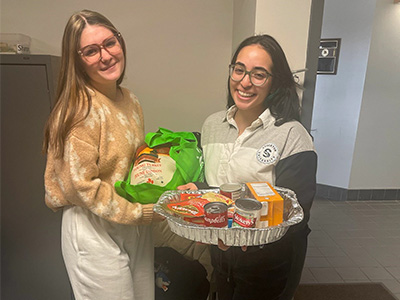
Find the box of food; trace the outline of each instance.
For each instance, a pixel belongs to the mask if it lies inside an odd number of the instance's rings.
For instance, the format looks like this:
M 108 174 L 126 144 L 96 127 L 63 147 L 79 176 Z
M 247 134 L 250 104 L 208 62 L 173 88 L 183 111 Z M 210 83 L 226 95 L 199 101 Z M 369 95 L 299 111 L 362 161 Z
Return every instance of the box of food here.
M 260 215 L 260 222 L 255 226 L 262 228 L 270 226 L 274 226 L 279 224 L 283 222 L 284 201 L 282 197 L 274 188 L 269 182 L 250 182 L 246 184 L 246 189 L 245 191 L 246 197 L 253 198 L 261 202 L 263 206 L 262 207 Z
M 0 33 L 0 52 L 3 54 L 28 54 L 30 53 L 30 49 L 31 39 L 29 36 L 23 34 L 11 33 Z
M 192 222 L 193 218 L 189 219 L 181 217 L 167 209 L 168 204 L 182 202 L 183 198 L 188 198 L 187 195 L 192 193 L 196 196 L 212 192 L 219 192 L 219 189 L 188 191 L 168 191 L 162 194 L 158 201 L 154 206 L 154 211 L 166 218 L 171 231 L 180 236 L 191 240 L 208 244 L 218 245 L 218 240 L 222 240 L 223 243 L 228 246 L 254 246 L 266 244 L 274 242 L 282 238 L 290 227 L 301 222 L 304 216 L 303 211 L 298 201 L 294 192 L 286 188 L 275 187 L 275 189 L 283 199 L 284 206 L 283 209 L 283 220 L 279 225 L 262 228 L 226 227 L 208 227 L 200 220 L 196 219 L 196 222 Z

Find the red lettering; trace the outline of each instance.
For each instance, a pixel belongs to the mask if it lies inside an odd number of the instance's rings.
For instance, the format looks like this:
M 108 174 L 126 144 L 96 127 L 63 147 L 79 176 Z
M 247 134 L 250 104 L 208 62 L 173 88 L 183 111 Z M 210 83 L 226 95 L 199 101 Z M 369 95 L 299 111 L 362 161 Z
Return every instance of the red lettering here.
M 226 214 L 211 214 L 204 217 L 204 221 L 206 226 L 219 227 L 223 227 L 227 226 L 227 221 Z
M 239 225 L 241 227 L 251 228 L 254 227 L 256 219 L 254 218 L 247 218 L 237 213 L 235 213 L 233 219 L 233 223 L 235 223 Z

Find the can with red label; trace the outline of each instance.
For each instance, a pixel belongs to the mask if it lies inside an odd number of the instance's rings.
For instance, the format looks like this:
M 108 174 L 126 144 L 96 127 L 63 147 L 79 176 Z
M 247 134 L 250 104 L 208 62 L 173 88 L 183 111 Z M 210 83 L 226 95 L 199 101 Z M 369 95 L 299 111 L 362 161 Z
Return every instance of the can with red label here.
M 220 186 L 220 194 L 221 194 L 235 201 L 241 197 L 242 191 L 242 184 L 238 183 L 225 183 Z
M 235 212 L 233 218 L 233 222 L 232 227 L 254 228 L 258 222 L 260 217 L 260 213 L 262 206 L 261 202 L 257 200 L 248 198 L 240 198 L 235 201 Z
M 227 227 L 228 223 L 228 219 L 227 215 L 228 205 L 224 203 L 220 202 L 209 202 L 211 203 L 207 203 L 204 207 L 204 225 L 207 227 Z

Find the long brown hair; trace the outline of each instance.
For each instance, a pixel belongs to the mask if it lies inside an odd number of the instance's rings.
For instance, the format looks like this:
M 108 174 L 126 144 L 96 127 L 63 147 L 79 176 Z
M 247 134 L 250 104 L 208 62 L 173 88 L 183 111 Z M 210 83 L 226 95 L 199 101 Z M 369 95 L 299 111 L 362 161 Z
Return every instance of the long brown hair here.
M 88 87 L 90 87 L 90 79 L 84 71 L 82 59 L 78 53 L 80 46 L 80 41 L 82 32 L 87 25 L 94 25 L 103 26 L 117 35 L 118 31 L 112 23 L 104 16 L 96 12 L 87 10 L 83 10 L 72 15 L 66 25 L 63 36 L 62 45 L 61 65 L 58 79 L 58 83 L 56 97 L 57 101 L 51 112 L 44 129 L 44 139 L 42 147 L 42 152 L 46 154 L 51 147 L 54 150 L 55 156 L 59 158 L 63 156 L 66 137 L 72 129 L 75 126 L 86 118 L 91 108 L 91 96 Z M 120 77 L 117 81 L 117 87 L 121 84 L 125 73 L 126 59 L 126 45 L 121 35 L 119 38 L 125 58 L 125 65 L 122 73 Z

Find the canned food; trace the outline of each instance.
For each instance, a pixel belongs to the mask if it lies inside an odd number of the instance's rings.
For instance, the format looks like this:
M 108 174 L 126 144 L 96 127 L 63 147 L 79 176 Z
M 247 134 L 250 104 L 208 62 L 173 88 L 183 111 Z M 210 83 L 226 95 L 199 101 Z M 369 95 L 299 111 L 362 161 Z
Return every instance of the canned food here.
M 238 183 L 225 183 L 220 186 L 220 194 L 221 194 L 235 201 L 241 197 L 242 191 L 242 184 Z
M 228 219 L 227 214 L 228 207 L 227 204 L 220 202 L 209 202 L 211 203 L 207 203 L 204 207 L 204 225 L 207 227 L 227 227 L 228 223 Z
M 261 202 L 257 200 L 248 198 L 238 198 L 235 203 L 235 212 L 233 218 L 233 222 L 232 227 L 240 227 L 251 228 L 255 227 L 258 222 L 260 217 L 260 213 L 262 206 Z

